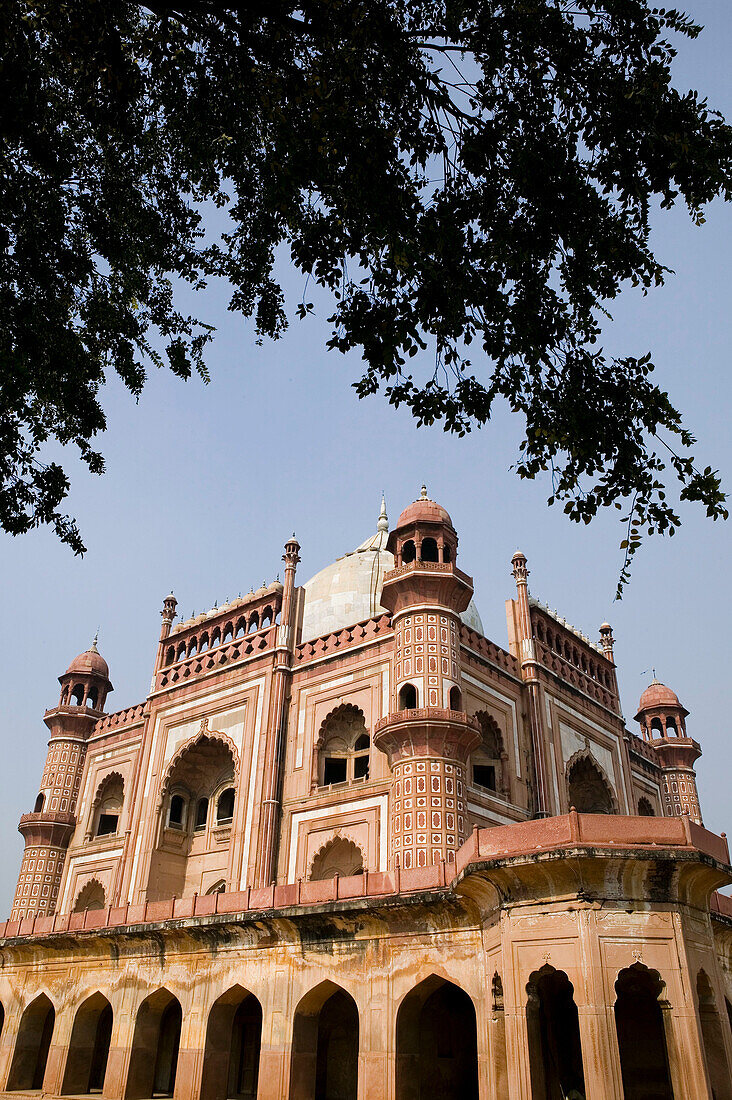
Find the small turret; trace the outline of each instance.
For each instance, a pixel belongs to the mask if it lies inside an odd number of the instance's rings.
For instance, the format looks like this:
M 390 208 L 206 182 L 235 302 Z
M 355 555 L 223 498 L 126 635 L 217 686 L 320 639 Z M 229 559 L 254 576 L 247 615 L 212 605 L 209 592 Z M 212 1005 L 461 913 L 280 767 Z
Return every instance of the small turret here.
M 60 679 L 61 693 L 58 706 L 46 712 L 44 719 L 50 733 L 47 758 L 33 812 L 21 816 L 19 830 L 25 839 L 25 850 L 11 915 L 12 919 L 54 912 L 68 844 L 76 826 L 77 801 L 86 752 L 86 743 L 103 711 L 107 695 L 113 690 L 106 661 L 98 652 L 96 636 L 90 647 L 74 659 Z
M 678 816 L 686 814 L 699 824 L 702 824 L 694 764 L 701 755 L 700 745 L 687 735 L 685 720 L 689 713 L 673 691 L 655 678 L 641 696 L 635 720 L 640 723 L 642 735 L 654 748 L 664 773 L 663 789 L 665 816 Z

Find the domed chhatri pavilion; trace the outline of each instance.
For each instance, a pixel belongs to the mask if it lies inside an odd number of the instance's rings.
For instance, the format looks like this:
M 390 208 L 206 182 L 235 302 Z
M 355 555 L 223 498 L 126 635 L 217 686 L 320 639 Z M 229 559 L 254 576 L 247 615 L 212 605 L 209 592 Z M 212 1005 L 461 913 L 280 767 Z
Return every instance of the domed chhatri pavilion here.
M 10 918 L 0 926 L 0 1095 L 63 1097 L 94 1093 L 120 1100 L 538 1100 L 732 1100 L 732 902 L 716 891 L 732 882 L 727 840 L 703 828 L 694 768 L 701 751 L 677 694 L 654 679 L 641 696 L 634 733 L 625 726 L 618 695 L 611 626 L 603 624 L 595 643 L 529 594 L 527 558 L 513 555 L 514 596 L 507 601 L 508 648 L 485 638 L 451 516 L 423 490 L 390 530 L 383 502 L 375 534 L 301 586 L 295 584 L 300 547 L 294 536 L 284 545 L 284 584 L 277 581 L 176 625 L 176 599 L 166 597 L 150 692 L 141 704 L 109 713 L 110 671 L 94 644 L 62 674 L 59 702 L 43 716 L 51 738 L 34 808 L 19 823 L 26 846 Z

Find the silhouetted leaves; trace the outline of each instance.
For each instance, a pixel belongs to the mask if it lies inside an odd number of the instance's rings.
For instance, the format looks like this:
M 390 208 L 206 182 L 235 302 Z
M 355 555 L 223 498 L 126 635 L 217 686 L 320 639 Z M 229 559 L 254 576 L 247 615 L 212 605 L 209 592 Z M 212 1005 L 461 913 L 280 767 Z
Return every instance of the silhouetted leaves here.
M 275 251 L 285 244 L 297 269 L 333 294 L 331 349 L 361 353 L 364 373 L 354 384 L 359 397 L 378 393 L 409 408 L 419 424 L 439 424 L 460 435 L 488 421 L 497 397 L 523 416 L 527 428 L 515 469 L 525 479 L 551 471 L 552 496 L 575 521 L 587 522 L 608 504 L 627 508 L 623 582 L 643 532 L 673 532 L 680 520 L 664 495 L 668 472 L 680 481 L 680 499 L 700 502 L 713 519 L 727 514 L 717 472 L 696 470 L 679 413 L 653 381 L 650 356 L 608 359 L 597 344 L 602 307 L 628 282 L 649 290 L 666 275 L 649 246 L 649 209 L 683 200 L 698 223 L 712 197 L 731 197 L 732 131 L 697 95 L 671 86 L 672 33 L 695 37 L 700 29 L 678 11 L 652 9 L 645 0 L 456 0 L 323 0 L 257 3 L 106 4 L 102 0 L 0 1 L 2 149 L 0 212 L 2 258 L 0 521 L 13 534 L 47 522 L 77 551 L 83 549 L 76 526 L 58 511 L 69 486 L 60 467 L 39 462 L 47 439 L 75 444 L 91 470 L 103 468 L 90 442 L 105 425 L 98 390 L 111 369 L 138 395 L 149 364 L 167 365 L 179 376 L 202 372 L 209 326 L 175 309 L 172 279 L 202 287 L 210 276 L 225 276 L 233 286 L 231 308 L 253 319 L 258 337 L 278 337 L 288 324 L 284 297 L 273 271 Z M 202 210 L 207 202 L 226 210 L 230 229 L 215 243 L 203 238 Z M 292 312 L 305 318 L 314 308 L 303 300 Z

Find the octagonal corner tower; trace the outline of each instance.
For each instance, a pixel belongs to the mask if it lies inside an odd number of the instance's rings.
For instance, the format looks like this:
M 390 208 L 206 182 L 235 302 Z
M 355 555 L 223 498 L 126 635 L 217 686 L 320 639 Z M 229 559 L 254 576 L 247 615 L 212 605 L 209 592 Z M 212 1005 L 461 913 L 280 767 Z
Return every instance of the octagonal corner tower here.
M 391 612 L 394 632 L 391 710 L 376 726 L 374 741 L 387 755 L 394 775 L 391 804 L 391 864 L 409 869 L 445 860 L 450 864 L 467 834 L 465 771 L 468 755 L 480 742 L 478 722 L 464 711 L 459 654 L 461 613 L 468 607 L 473 593 L 472 579 L 456 567 L 458 538 L 447 511 L 429 498 L 423 485 L 421 496 L 404 510 L 389 538 L 388 549 L 394 554 L 395 568 L 384 576 L 382 603 Z

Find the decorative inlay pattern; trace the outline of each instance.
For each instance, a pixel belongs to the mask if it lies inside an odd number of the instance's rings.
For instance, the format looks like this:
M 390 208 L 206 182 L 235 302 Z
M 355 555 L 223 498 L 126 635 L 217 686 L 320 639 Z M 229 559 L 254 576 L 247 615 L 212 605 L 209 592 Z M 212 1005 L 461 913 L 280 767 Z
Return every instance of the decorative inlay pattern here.
M 439 759 L 420 758 L 396 763 L 393 768 L 394 782 L 392 797 L 392 849 L 401 867 L 408 869 L 436 863 L 443 859 L 449 863 L 454 862 L 455 853 L 465 839 L 466 821 L 464 794 L 464 768 L 459 762 Z

